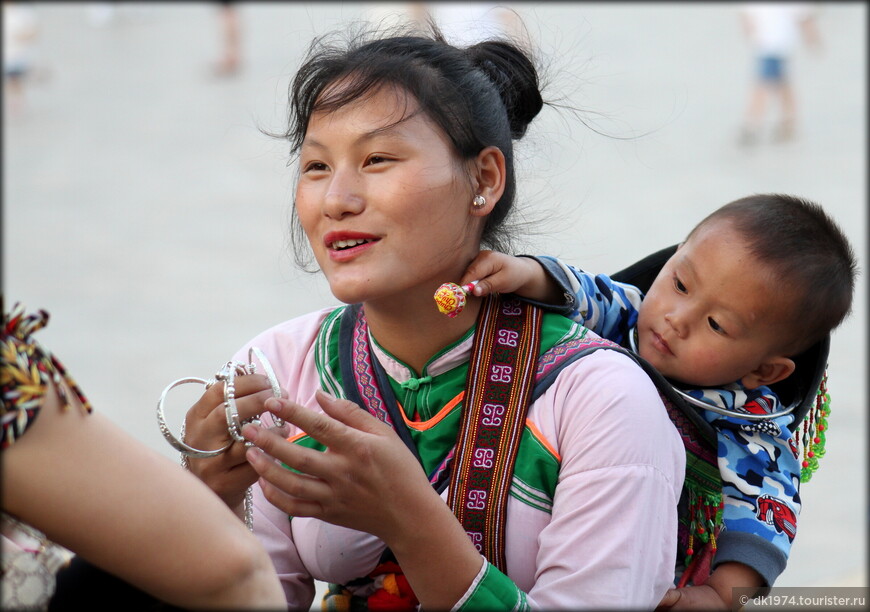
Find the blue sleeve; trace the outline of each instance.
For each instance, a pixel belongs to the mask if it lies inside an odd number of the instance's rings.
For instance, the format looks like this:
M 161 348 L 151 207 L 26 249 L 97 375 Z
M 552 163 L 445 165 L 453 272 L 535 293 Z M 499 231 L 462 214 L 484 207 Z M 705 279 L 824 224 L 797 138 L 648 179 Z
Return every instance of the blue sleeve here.
M 718 464 L 723 484 L 723 522 L 713 566 L 729 561 L 740 562 L 756 570 L 770 587 L 784 569 L 796 531 L 801 504 L 799 495 L 800 463 L 797 449 L 792 440 L 788 425 L 792 419 L 791 415 L 760 421 L 755 421 L 704 411 L 705 418 L 716 429 L 718 444 Z
M 623 344 L 627 338 L 629 330 L 636 324 L 639 308 L 643 297 L 641 291 L 632 285 L 617 282 L 602 274 L 593 275 L 568 265 L 556 258 L 547 256 L 533 256 L 557 285 L 565 296 L 565 303 L 559 305 L 545 304 L 529 300 L 533 304 L 546 309 L 556 311 L 578 322 L 604 338 Z

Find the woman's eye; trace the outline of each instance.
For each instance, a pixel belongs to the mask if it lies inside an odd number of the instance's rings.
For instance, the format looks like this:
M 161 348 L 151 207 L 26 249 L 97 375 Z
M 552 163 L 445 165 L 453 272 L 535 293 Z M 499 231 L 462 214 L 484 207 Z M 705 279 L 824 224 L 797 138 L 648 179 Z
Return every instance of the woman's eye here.
M 373 155 L 366 159 L 366 165 L 371 165 L 380 164 L 389 161 L 389 158 L 381 155 Z
M 310 162 L 304 166 L 304 172 L 309 172 L 324 171 L 327 167 L 325 163 L 319 162 Z

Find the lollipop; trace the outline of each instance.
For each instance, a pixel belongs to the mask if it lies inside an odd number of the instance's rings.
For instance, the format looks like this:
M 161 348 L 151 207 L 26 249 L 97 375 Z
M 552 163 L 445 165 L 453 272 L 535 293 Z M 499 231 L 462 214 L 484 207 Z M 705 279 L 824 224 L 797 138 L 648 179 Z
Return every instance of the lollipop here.
M 465 285 L 460 286 L 452 282 L 443 283 L 434 294 L 434 299 L 440 312 L 452 318 L 457 317 L 466 305 L 466 295 L 471 292 L 479 281 L 473 281 Z

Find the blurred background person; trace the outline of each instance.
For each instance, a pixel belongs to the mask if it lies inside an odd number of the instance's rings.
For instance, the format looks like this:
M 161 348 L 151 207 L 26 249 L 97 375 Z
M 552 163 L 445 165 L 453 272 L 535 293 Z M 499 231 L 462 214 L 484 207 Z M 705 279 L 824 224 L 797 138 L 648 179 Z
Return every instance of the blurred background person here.
M 775 141 L 789 140 L 795 135 L 796 105 L 795 92 L 790 74 L 790 60 L 802 37 L 810 48 L 817 49 L 821 43 L 812 5 L 805 3 L 760 3 L 746 5 L 739 10 L 744 33 L 752 45 L 754 63 L 754 79 L 740 137 L 741 144 L 748 145 L 756 143 L 760 136 L 766 111 L 770 98 L 777 98 L 780 108 L 780 120 L 772 135 Z
M 515 11 L 506 5 L 489 2 L 380 2 L 367 6 L 367 20 L 388 27 L 392 25 L 408 23 L 416 23 L 422 26 L 431 18 L 435 20 L 448 42 L 458 46 L 468 46 L 489 38 L 504 36 L 514 39 L 521 34 L 521 22 Z
M 240 47 L 241 31 L 238 10 L 234 2 L 220 2 L 219 7 L 221 55 L 215 69 L 217 76 L 230 76 L 237 73 L 240 67 Z
M 32 75 L 34 50 L 39 31 L 36 13 L 30 3 L 20 2 L 4 2 L 2 15 L 3 25 L 4 101 L 4 111 L 13 117 L 22 112 L 25 101 L 25 83 Z
M 111 2 L 88 3 L 87 17 L 90 24 L 95 27 L 101 27 L 109 25 L 115 19 L 116 13 L 116 8 L 115 3 Z

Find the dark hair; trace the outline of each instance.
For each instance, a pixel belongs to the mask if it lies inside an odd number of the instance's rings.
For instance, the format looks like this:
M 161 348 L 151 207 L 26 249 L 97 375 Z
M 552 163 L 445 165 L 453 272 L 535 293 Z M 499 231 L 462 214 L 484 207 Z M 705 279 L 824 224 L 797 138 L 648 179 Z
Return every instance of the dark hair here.
M 505 219 L 513 206 L 516 191 L 512 140 L 521 138 L 543 105 L 537 71 L 530 56 L 515 44 L 500 40 L 489 40 L 464 48 L 449 45 L 434 24 L 430 24 L 431 34 L 414 33 L 379 37 L 375 31 L 347 32 L 346 40 L 341 40 L 342 31 L 316 38 L 310 46 L 302 64 L 291 84 L 288 129 L 284 136 L 291 142 L 291 154 L 297 155 L 307 132 L 309 121 L 314 112 L 334 110 L 375 93 L 384 86 L 394 86 L 414 97 L 422 112 L 444 131 L 460 161 L 473 159 L 487 146 L 496 146 L 504 154 L 506 163 L 506 186 L 502 196 L 486 220 L 482 237 L 483 244 L 492 249 L 508 251 L 508 241 L 502 230 Z M 301 248 L 302 231 L 294 213 L 293 238 L 296 261 L 305 268 L 309 258 Z M 337 80 L 345 80 L 345 87 L 328 89 Z
M 728 221 L 745 239 L 750 252 L 772 272 L 776 281 L 785 284 L 783 294 L 770 295 L 772 299 L 791 299 L 790 316 L 784 321 L 791 334 L 784 347 L 786 354 L 793 356 L 809 348 L 841 323 L 851 310 L 857 265 L 853 250 L 843 231 L 818 203 L 794 196 L 781 194 L 757 194 L 733 201 L 711 213 L 692 230 L 689 237 L 711 221 Z

